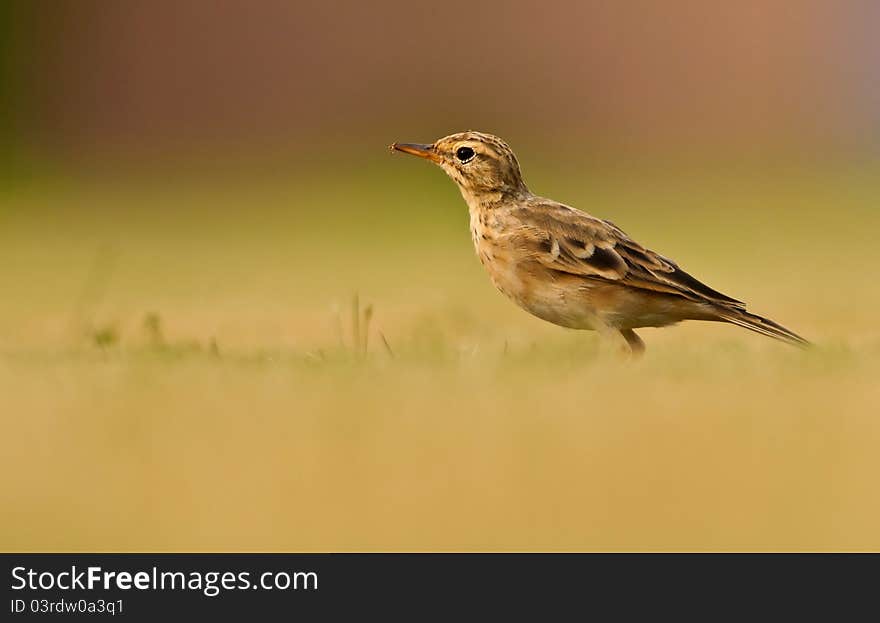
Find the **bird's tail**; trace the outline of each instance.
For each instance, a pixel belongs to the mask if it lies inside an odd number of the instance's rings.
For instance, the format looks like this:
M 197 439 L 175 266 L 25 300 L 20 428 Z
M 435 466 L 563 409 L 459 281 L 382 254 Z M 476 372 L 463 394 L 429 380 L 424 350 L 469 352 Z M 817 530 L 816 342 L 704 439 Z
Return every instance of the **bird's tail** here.
M 725 310 L 718 313 L 720 320 L 734 324 L 778 340 L 800 347 L 809 347 L 811 343 L 794 332 L 771 320 L 742 310 Z

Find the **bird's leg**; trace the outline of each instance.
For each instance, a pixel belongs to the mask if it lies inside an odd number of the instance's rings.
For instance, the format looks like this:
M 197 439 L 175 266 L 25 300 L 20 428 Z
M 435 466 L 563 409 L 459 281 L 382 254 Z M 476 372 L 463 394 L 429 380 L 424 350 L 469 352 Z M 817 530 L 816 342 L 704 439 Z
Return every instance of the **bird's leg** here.
M 623 360 L 631 359 L 634 355 L 634 349 L 624 330 L 612 326 L 601 322 L 595 322 L 593 326 L 600 335 L 600 344 L 603 351 L 612 353 L 617 357 Z M 630 331 L 637 341 L 635 334 Z
M 637 358 L 643 355 L 645 351 L 645 345 L 641 338 L 631 329 L 621 329 L 620 333 L 626 341 L 633 357 Z

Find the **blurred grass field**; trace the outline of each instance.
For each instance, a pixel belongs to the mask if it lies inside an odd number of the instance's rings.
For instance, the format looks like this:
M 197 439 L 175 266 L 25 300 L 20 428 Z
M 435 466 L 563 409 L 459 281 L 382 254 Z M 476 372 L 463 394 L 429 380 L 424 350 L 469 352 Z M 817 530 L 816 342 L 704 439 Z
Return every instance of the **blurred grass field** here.
M 734 327 L 694 323 L 641 333 L 649 346 L 645 360 L 628 364 L 603 351 L 593 333 L 562 330 L 526 315 L 494 290 L 472 252 L 465 207 L 451 181 L 424 163 L 379 155 L 337 177 L 330 165 L 253 178 L 167 176 L 106 178 L 39 176 L 4 189 L 0 205 L 0 470 L 0 548 L 7 550 L 347 550 L 875 550 L 880 548 L 880 342 L 877 232 L 880 228 L 880 168 L 874 163 L 818 169 L 803 167 L 759 173 L 737 168 L 685 172 L 605 171 L 584 175 L 587 165 L 524 166 L 532 189 L 606 218 L 712 285 L 818 343 L 805 353 Z M 351 309 L 354 294 L 372 310 L 366 356 L 353 353 Z

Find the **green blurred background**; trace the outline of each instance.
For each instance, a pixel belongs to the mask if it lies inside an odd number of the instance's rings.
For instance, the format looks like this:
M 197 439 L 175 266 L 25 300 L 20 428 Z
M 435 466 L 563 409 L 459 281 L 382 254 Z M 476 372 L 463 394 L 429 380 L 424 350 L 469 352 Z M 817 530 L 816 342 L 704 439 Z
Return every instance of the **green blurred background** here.
M 747 2 L 530 2 L 358 3 L 59 0 L 3 3 L 0 12 L 3 183 L 0 189 L 0 469 L 0 548 L 15 550 L 450 550 L 877 549 L 880 333 L 876 326 L 880 164 L 880 46 L 874 32 L 880 9 L 860 0 Z M 529 317 L 494 291 L 470 248 L 466 209 L 452 182 L 433 166 L 386 151 L 393 140 L 426 142 L 464 128 L 490 131 L 510 140 L 533 190 L 613 221 L 642 243 L 675 259 L 696 276 L 818 343 L 806 354 L 732 327 L 693 324 L 645 332 L 647 358 L 628 365 L 603 352 L 594 334 L 566 331 Z

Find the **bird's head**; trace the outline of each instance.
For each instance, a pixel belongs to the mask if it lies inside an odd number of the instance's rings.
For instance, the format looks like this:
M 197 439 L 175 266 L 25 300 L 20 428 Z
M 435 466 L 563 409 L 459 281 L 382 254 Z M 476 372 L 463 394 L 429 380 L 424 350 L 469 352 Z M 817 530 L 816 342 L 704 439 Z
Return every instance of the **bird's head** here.
M 465 197 L 479 198 L 485 195 L 514 196 L 529 193 L 523 181 L 519 165 L 516 157 L 506 142 L 494 135 L 472 131 L 467 131 L 450 135 L 439 139 L 432 144 L 395 143 L 391 145 L 392 149 L 427 159 L 439 165 L 457 184 Z

